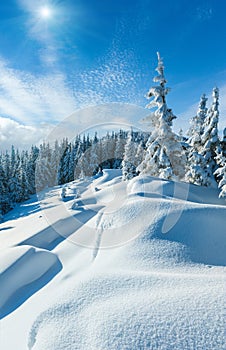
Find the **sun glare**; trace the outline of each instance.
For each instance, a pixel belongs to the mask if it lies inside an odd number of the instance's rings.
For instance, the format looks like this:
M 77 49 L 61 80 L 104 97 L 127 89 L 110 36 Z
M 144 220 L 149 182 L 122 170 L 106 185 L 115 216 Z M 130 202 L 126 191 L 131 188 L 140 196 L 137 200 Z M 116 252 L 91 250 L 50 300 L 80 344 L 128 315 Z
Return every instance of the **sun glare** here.
M 40 14 L 42 18 L 46 18 L 46 19 L 51 17 L 51 12 L 50 8 L 46 7 L 42 7 L 40 10 Z

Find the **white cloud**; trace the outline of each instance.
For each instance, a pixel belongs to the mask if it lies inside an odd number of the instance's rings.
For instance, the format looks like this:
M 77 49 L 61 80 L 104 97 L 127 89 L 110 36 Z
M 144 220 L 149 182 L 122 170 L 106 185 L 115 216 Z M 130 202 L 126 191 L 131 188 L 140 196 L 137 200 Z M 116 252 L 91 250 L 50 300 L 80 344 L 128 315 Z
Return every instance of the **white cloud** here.
M 34 145 L 38 144 L 44 140 L 52 128 L 51 125 L 44 124 L 40 124 L 38 127 L 23 125 L 11 119 L 7 118 L 0 117 L 0 151 L 4 151 L 11 148 L 11 145 L 13 145 L 17 148 L 22 149 L 27 149 L 30 145 Z

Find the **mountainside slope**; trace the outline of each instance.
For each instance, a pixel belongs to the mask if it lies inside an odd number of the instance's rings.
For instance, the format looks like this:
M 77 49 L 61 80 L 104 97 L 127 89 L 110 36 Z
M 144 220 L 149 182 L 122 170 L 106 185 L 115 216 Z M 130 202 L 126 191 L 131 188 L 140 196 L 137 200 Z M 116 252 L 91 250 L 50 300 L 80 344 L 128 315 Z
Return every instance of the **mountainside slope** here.
M 4 286 L 14 297 L 1 306 L 8 312 L 3 313 L 1 340 L 4 349 L 9 350 L 17 348 L 38 350 L 73 349 L 113 350 L 118 349 L 188 350 L 192 349 L 223 350 L 225 342 L 224 325 L 225 290 L 226 240 L 225 220 L 226 210 L 225 201 L 217 198 L 217 191 L 183 183 L 176 183 L 146 176 L 135 178 L 128 182 L 122 182 L 119 171 L 105 170 L 102 177 L 86 179 L 68 184 L 66 190 L 66 197 L 63 201 L 60 196 L 61 188 L 57 187 L 39 195 L 40 205 L 34 200 L 22 205 L 7 216 L 8 221 L 1 225 L 0 240 L 1 246 L 0 257 L 9 263 L 2 264 L 2 276 L 7 273 L 7 278 L 4 282 Z M 27 297 L 23 300 L 17 295 L 18 286 L 26 286 L 28 282 Z M 24 257 L 23 264 L 25 272 L 21 275 L 18 262 L 21 255 Z M 42 260 L 27 258 L 29 252 L 35 253 Z M 9 282 L 17 269 L 18 283 Z M 33 281 L 26 270 L 27 266 L 33 271 Z M 73 198 L 79 193 L 79 198 Z

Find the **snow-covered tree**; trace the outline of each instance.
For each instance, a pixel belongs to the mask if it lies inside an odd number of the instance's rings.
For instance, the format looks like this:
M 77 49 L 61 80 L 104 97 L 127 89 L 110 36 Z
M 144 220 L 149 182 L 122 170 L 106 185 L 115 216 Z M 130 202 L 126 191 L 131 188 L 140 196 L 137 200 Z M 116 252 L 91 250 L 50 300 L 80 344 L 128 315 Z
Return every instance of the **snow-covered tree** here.
M 158 75 L 152 80 L 158 84 L 157 86 L 151 87 L 146 97 L 154 99 L 145 107 L 150 108 L 157 108 L 146 120 L 152 125 L 152 131 L 146 146 L 146 154 L 142 163 L 138 166 L 137 170 L 142 174 L 149 174 L 155 176 L 160 176 L 167 179 L 180 179 L 184 177 L 185 171 L 185 156 L 181 145 L 179 141 L 179 137 L 172 130 L 172 121 L 176 118 L 173 113 L 172 109 L 168 108 L 166 101 L 166 96 L 170 90 L 166 85 L 167 82 L 164 75 L 164 69 L 163 62 L 158 52 L 157 54 L 158 58 L 158 65 L 156 69 Z
M 108 131 L 106 136 L 102 138 L 102 142 L 101 143 L 102 149 L 101 153 L 102 157 L 102 164 L 104 168 L 113 168 L 114 160 L 115 147 L 115 143 L 116 141 L 114 137 L 112 137 Z
M 21 163 L 20 156 L 18 150 L 16 153 L 14 146 L 12 146 L 11 151 L 10 161 L 9 172 L 8 186 L 9 192 L 10 201 L 13 203 L 19 202 L 21 197 L 20 194 L 21 188 L 20 173 L 21 167 Z
M 208 111 L 204 127 L 205 127 L 204 132 L 201 138 L 201 153 L 204 157 L 210 172 L 213 175 L 217 168 L 217 164 L 216 160 L 217 154 L 221 153 L 219 136 L 218 135 L 219 108 L 219 88 L 214 88 L 212 93 L 213 101 L 211 106 Z M 213 178 L 212 186 L 215 186 L 214 180 Z
M 144 158 L 145 149 L 144 151 L 145 145 L 143 143 L 142 139 L 138 144 L 136 153 L 135 158 L 135 165 L 136 163 L 138 167 L 142 162 Z
M 36 164 L 39 153 L 39 148 L 35 146 L 32 146 L 30 152 L 28 156 L 27 171 L 28 190 L 30 194 L 34 194 L 36 192 L 35 181 L 35 176 Z
M 98 153 L 99 147 L 98 141 L 97 134 L 93 141 L 90 148 L 89 147 L 90 159 L 90 165 L 91 175 L 93 175 L 98 171 L 101 161 L 99 157 L 99 151 Z
M 226 128 L 224 128 L 223 133 L 223 138 L 221 144 L 222 151 L 224 156 L 226 157 Z
M 187 150 L 187 161 L 186 168 L 185 181 L 195 184 L 205 186 L 211 186 L 210 176 L 211 178 L 211 173 L 208 167 L 207 161 L 201 153 L 202 149 L 202 136 L 204 132 L 204 127 L 207 117 L 207 112 L 208 110 L 206 104 L 208 99 L 204 93 L 201 97 L 200 102 L 198 108 L 197 114 L 191 119 L 190 124 L 191 125 L 188 133 L 189 137 L 188 142 L 189 146 Z
M 76 144 L 72 144 L 71 147 L 69 158 L 69 162 L 68 177 L 68 181 L 70 182 L 74 180 L 74 177 L 75 163 L 77 151 Z
M 121 166 L 122 161 L 125 149 L 126 140 L 126 136 L 124 131 L 122 130 L 120 130 L 118 134 L 116 136 L 116 142 L 114 154 L 114 162 L 113 167 L 116 168 L 120 168 Z
M 8 179 L 4 171 L 3 164 L 3 158 L 4 157 L 0 156 L 0 216 L 2 221 L 2 215 L 3 215 L 12 208 L 12 205 L 9 197 L 9 193 L 7 183 Z
M 124 155 L 122 163 L 122 170 L 123 180 L 129 180 L 136 176 L 137 176 L 136 167 L 137 166 L 136 161 L 137 145 L 133 139 L 133 131 L 131 130 L 128 135 L 127 140 L 125 147 Z
M 25 152 L 23 151 L 21 155 L 20 170 L 19 175 L 20 187 L 18 203 L 26 200 L 29 198 L 29 190 L 27 172 L 27 164 L 28 156 L 27 152 Z
M 190 123 L 191 123 L 191 125 L 189 131 L 189 138 L 188 142 L 194 150 L 196 152 L 200 152 L 201 148 L 201 138 L 204 132 L 204 126 L 207 115 L 207 110 L 206 104 L 208 99 L 204 93 L 201 97 L 197 113 L 192 119 Z
M 220 155 L 219 153 L 217 157 L 217 161 L 219 165 L 219 166 L 215 172 L 214 175 L 219 179 L 219 183 L 218 186 L 221 192 L 220 191 L 219 197 L 226 198 L 226 157 L 225 157 L 222 152 Z
M 207 165 L 203 156 L 199 153 L 195 151 L 191 148 L 188 158 L 188 159 L 186 167 L 187 170 L 185 176 L 185 181 L 189 182 L 193 184 L 204 186 L 210 186 L 211 184 L 210 178 L 211 178 Z
M 36 167 L 35 178 L 36 190 L 39 190 L 38 191 L 51 186 L 53 185 L 52 171 L 51 166 L 51 155 L 52 151 L 49 144 L 44 143 L 40 145 L 40 148 L 39 155 L 36 162 Z
M 88 150 L 86 152 L 82 153 L 79 159 L 78 160 L 76 168 L 77 176 L 79 178 L 85 178 L 87 176 L 91 176 L 92 174 L 92 173 L 90 165 L 90 154 Z
M 56 140 L 52 149 L 51 148 L 50 157 L 50 162 L 51 180 L 51 186 L 54 186 L 58 184 L 58 171 L 63 153 L 63 150 L 61 146 L 58 141 L 59 140 Z

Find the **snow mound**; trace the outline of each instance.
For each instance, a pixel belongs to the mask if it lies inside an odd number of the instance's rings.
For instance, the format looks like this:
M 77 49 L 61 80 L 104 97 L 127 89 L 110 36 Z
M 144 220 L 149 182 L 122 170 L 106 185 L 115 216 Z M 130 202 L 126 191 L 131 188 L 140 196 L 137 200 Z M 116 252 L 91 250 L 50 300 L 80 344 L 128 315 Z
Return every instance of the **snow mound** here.
M 128 194 L 135 195 L 135 194 L 140 195 L 147 198 L 148 197 L 169 198 L 167 199 L 181 200 L 187 202 L 191 202 L 201 204 L 206 204 L 221 205 L 226 206 L 226 202 L 225 199 L 219 198 L 219 191 L 213 188 L 209 188 L 181 182 L 175 182 L 149 176 L 145 176 L 134 177 L 128 184 Z
M 106 248 L 119 246 L 139 238 L 138 243 L 147 241 L 150 247 L 155 239 L 163 241 L 166 245 L 171 241 L 178 250 L 180 246 L 186 247 L 185 259 L 198 263 L 210 265 L 226 265 L 226 234 L 225 225 L 226 207 L 225 202 L 217 198 L 218 191 L 204 188 L 202 192 L 198 186 L 158 179 L 145 176 L 135 178 L 127 183 L 123 181 L 101 189 L 95 193 L 89 191 L 77 202 L 78 207 L 93 211 L 94 215 L 70 238 L 76 243 L 81 244 L 85 242 L 86 246 L 93 247 L 96 251 L 94 255 L 97 256 L 102 248 Z M 102 207 L 100 214 L 98 209 L 95 216 L 95 208 L 100 208 L 100 203 Z
M 39 249 L 29 246 L 24 246 L 20 247 L 14 247 L 6 249 L 0 255 L 0 267 L 1 265 L 0 276 L 1 293 L 0 304 L 0 318 L 4 317 L 15 309 L 25 301 L 30 296 L 47 283 L 61 268 L 61 264 L 59 261 L 57 256 L 51 252 Z
M 218 291 L 215 287 L 215 283 L 220 283 L 213 276 L 208 278 L 196 276 L 187 274 L 185 286 L 182 276 L 166 274 L 162 276 L 150 273 L 130 274 L 124 274 L 99 276 L 81 284 L 80 288 L 74 289 L 67 301 L 57 305 L 43 313 L 38 317 L 30 332 L 28 345 L 28 349 L 39 350 L 45 349 L 74 350 L 117 350 L 122 349 L 135 350 L 139 349 L 166 350 L 188 350 L 192 349 L 201 350 L 223 349 L 224 330 L 222 326 L 224 317 L 219 300 L 224 301 L 224 292 L 222 286 Z M 212 291 L 211 302 L 211 307 L 206 307 L 210 304 L 209 295 Z
M 97 187 L 102 185 L 106 185 L 108 182 L 108 185 L 113 185 L 113 184 L 118 182 L 121 181 L 122 171 L 123 170 L 117 169 L 103 169 L 103 175 L 97 178 L 94 183 Z M 119 178 L 121 179 L 118 179 Z

